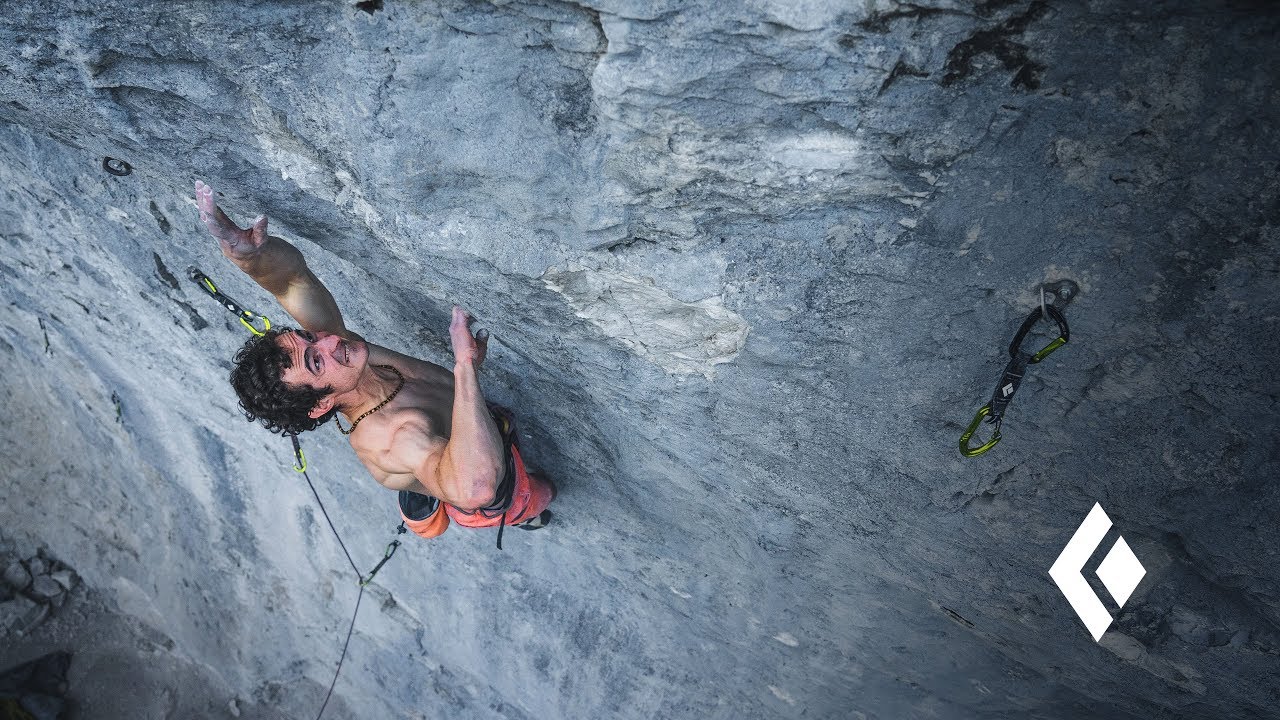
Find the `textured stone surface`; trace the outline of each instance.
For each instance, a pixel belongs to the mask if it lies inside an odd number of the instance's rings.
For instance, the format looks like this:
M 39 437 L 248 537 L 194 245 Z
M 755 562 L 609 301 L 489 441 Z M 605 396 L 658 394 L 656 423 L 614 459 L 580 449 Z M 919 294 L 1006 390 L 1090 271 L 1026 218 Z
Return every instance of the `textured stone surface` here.
M 19 595 L 9 600 L 0 603 L 0 630 L 6 635 L 13 633 L 20 634 L 29 623 L 39 609 L 36 603 L 24 596 Z
M 454 530 L 435 542 L 409 541 L 369 588 L 328 717 L 1180 717 L 1267 717 L 1280 690 L 1276 357 L 1280 352 L 1278 13 L 1268 4 L 1243 2 L 778 2 L 386 3 L 10 3 L 0 27 L 0 348 L 8 422 L 0 433 L 0 526 L 42 538 L 133 631 L 148 634 L 147 662 L 128 662 L 126 642 L 97 654 L 93 668 L 139 685 L 133 717 L 206 706 L 310 717 L 328 686 L 357 592 L 350 570 L 291 462 L 289 444 L 242 422 L 224 378 L 243 329 L 182 276 L 195 263 L 246 304 L 283 319 L 262 293 L 223 261 L 196 223 L 191 181 L 206 178 L 238 220 L 264 212 L 331 286 L 352 328 L 395 349 L 448 363 L 447 307 L 464 304 L 493 332 L 485 393 L 521 414 L 527 458 L 561 485 L 552 529 L 512 536 L 496 554 L 490 534 Z M 1047 577 L 1048 567 L 1094 502 L 1101 502 L 1148 573 L 1101 642 L 1095 644 Z M 1071 343 L 1029 373 L 992 453 L 965 461 L 955 441 L 998 377 L 1008 340 L 1046 280 L 1075 279 Z M 303 438 L 318 490 L 359 565 L 373 566 L 395 526 L 394 498 L 369 479 L 335 431 Z M 126 178 L 101 171 L 106 155 L 132 164 Z
M 61 585 L 48 576 L 39 576 L 33 581 L 31 591 L 32 596 L 42 601 L 51 601 L 62 594 L 63 590 Z
M 31 584 L 32 580 L 31 574 L 27 570 L 21 562 L 15 560 L 9 563 L 4 573 L 4 583 L 14 590 L 24 590 Z
M 65 590 L 71 590 L 74 586 L 74 575 L 69 571 L 65 570 L 61 570 L 50 573 L 50 577 L 60 585 Z

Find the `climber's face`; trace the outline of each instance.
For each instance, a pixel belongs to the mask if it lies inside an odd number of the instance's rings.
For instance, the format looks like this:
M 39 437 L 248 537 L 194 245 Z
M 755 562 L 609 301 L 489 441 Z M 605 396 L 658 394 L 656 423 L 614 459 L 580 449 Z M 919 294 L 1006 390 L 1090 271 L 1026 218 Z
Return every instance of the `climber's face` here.
M 312 413 L 313 418 L 322 415 L 332 406 L 333 398 L 354 389 L 362 372 L 367 365 L 368 355 L 367 343 L 359 341 L 349 341 L 333 333 L 299 330 L 289 333 L 282 333 L 276 341 L 291 357 L 291 366 L 282 373 L 282 380 L 290 385 L 323 388 L 329 387 L 333 390 Z

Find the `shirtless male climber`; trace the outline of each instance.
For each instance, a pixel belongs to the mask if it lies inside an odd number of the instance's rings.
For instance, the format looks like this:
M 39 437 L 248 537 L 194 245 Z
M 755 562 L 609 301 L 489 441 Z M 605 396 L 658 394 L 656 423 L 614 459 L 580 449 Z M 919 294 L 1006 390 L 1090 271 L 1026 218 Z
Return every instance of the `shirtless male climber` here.
M 267 218 L 261 215 L 248 230 L 236 226 L 217 205 L 211 187 L 198 180 L 195 185 L 199 216 L 221 247 L 223 254 L 275 298 L 302 329 L 278 327 L 249 339 L 237 354 L 230 379 L 248 419 L 260 421 L 269 431 L 290 434 L 311 430 L 333 419 L 373 477 L 383 486 L 399 492 L 399 507 L 409 529 L 424 537 L 435 537 L 446 530 L 450 520 L 466 527 L 517 525 L 528 530 L 544 526 L 552 514 L 546 508 L 555 493 L 550 483 L 527 472 L 518 451 L 513 417 L 505 409 L 485 405 L 477 375 L 487 351 L 487 332 L 470 333 L 471 315 L 454 305 L 449 333 L 456 362 L 452 370 L 369 343 L 347 328 L 332 295 L 308 267 L 300 251 L 289 242 L 267 234 Z M 346 429 L 336 415 L 345 417 Z

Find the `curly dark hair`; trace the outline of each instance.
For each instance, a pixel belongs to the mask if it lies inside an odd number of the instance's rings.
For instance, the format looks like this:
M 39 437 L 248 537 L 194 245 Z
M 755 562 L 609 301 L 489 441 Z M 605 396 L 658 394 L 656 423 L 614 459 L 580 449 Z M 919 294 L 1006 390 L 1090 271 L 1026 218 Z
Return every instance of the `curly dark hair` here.
M 285 333 L 294 332 L 291 327 L 278 327 L 248 339 L 236 355 L 230 381 L 240 401 L 240 405 L 249 421 L 258 420 L 272 433 L 294 434 L 312 430 L 333 418 L 337 411 L 336 407 L 318 418 L 309 417 L 309 413 L 322 398 L 332 391 L 332 386 L 321 389 L 286 384 L 282 379 L 283 371 L 292 365 L 290 355 L 274 340 Z

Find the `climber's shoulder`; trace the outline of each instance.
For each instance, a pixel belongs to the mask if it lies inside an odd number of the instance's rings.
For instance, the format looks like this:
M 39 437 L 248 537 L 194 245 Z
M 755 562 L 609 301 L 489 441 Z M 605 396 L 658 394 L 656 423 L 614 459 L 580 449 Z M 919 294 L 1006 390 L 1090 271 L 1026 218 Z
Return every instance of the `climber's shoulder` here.
M 369 364 L 391 365 L 405 374 L 407 378 L 414 379 L 434 385 L 446 385 L 452 390 L 453 376 L 451 371 L 437 364 L 407 355 L 375 343 L 368 342 L 368 360 Z

